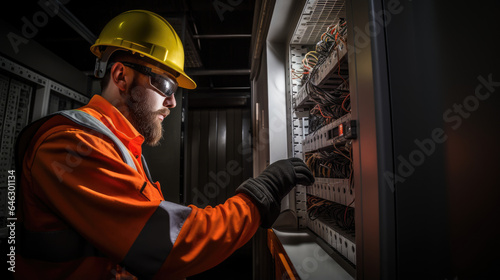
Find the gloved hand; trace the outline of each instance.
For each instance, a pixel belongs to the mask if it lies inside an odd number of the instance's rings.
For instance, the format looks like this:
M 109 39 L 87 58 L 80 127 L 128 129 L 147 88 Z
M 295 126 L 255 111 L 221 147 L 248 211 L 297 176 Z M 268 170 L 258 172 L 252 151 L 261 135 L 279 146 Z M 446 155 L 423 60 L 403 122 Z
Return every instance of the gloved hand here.
M 266 168 L 258 177 L 246 180 L 236 189 L 236 193 L 244 193 L 252 199 L 258 208 L 261 218 L 261 226 L 265 228 L 270 228 L 278 216 L 280 211 L 282 198 L 295 186 L 299 184 L 307 186 L 314 183 L 314 177 L 305 163 L 300 158 L 290 158 L 275 162 Z

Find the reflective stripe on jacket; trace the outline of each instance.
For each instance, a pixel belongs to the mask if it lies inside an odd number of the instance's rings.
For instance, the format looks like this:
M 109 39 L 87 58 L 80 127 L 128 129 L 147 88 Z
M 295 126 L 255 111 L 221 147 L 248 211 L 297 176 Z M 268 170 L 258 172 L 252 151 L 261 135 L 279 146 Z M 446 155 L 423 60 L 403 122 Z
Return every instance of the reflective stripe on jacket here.
M 249 198 L 242 194 L 229 198 L 223 205 L 201 209 L 192 205 L 188 207 L 164 201 L 159 182 L 152 182 L 142 159 L 142 146 L 144 139 L 120 112 L 101 96 L 94 96 L 88 105 L 79 109 L 101 122 L 116 137 L 115 141 L 106 133 L 87 126 L 87 119 L 80 123 L 70 120 L 67 116 L 57 115 L 47 120 L 38 130 L 24 156 L 22 167 L 19 220 L 24 224 L 23 255 L 18 258 L 15 277 L 23 279 L 33 276 L 37 279 L 110 279 L 122 267 L 140 278 L 179 279 L 201 272 L 219 263 L 244 244 L 252 237 L 260 223 L 258 211 Z M 126 153 L 121 152 L 117 139 L 126 149 Z

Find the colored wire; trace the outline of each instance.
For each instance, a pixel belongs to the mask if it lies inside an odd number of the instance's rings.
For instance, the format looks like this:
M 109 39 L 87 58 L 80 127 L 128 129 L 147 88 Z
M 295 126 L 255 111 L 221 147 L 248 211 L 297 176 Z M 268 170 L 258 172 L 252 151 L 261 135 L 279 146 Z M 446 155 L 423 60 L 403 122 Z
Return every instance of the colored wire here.
M 308 215 L 309 219 L 313 221 L 320 218 L 327 224 L 335 224 L 339 228 L 349 233 L 354 233 L 355 228 L 354 219 L 354 208 L 350 207 L 354 201 L 354 200 L 347 206 L 331 201 L 326 200 L 312 195 L 308 195 L 307 197 Z

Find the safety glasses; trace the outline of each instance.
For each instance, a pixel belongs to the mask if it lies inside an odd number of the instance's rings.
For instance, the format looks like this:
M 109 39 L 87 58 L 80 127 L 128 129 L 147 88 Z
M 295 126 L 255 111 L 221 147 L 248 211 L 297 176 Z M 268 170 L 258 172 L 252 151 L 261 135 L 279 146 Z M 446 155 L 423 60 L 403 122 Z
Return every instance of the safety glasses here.
M 146 66 L 132 63 L 128 62 L 119 62 L 124 65 L 142 74 L 146 75 L 150 77 L 150 85 L 156 89 L 160 92 L 166 97 L 170 97 L 176 92 L 178 85 L 175 78 L 169 76 L 171 75 L 167 73 L 164 75 L 169 75 L 168 77 L 152 72 L 151 68 Z

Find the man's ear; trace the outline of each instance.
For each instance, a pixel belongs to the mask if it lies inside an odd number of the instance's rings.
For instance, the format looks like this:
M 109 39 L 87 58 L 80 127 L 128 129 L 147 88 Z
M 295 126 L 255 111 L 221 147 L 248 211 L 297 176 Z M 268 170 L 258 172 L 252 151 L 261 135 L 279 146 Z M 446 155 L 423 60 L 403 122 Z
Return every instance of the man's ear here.
M 128 86 L 130 79 L 127 74 L 125 66 L 121 63 L 119 62 L 115 62 L 117 63 L 114 63 L 110 71 L 110 77 L 112 81 L 117 87 L 120 91 L 121 92 L 125 92 Z

